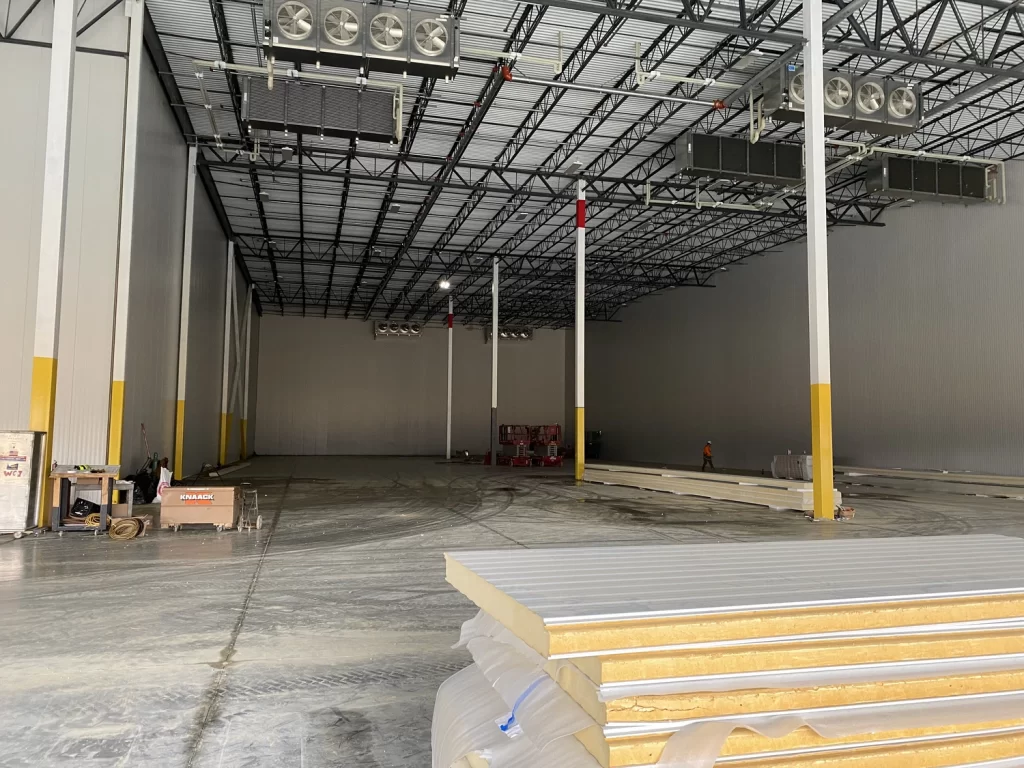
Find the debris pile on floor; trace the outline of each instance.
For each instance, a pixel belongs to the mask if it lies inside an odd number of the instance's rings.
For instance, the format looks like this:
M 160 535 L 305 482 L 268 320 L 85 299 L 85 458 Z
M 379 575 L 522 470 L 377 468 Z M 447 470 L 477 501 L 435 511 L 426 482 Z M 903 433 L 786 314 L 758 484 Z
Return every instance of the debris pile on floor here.
M 441 685 L 433 723 L 433 768 L 710 768 L 718 763 L 739 768 L 853 766 L 864 768 L 983 766 L 993 768 L 1024 765 L 1024 541 L 1001 535 L 460 552 L 447 554 L 447 580 L 482 610 L 463 627 L 460 644 L 470 650 L 475 663 Z

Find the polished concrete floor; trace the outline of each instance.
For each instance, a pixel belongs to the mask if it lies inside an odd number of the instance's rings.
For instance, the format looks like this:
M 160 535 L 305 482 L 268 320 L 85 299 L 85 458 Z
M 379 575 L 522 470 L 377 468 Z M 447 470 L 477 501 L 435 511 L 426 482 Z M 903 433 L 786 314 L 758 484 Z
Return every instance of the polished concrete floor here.
M 450 648 L 475 608 L 445 583 L 442 552 L 451 549 L 743 541 L 785 538 L 869 537 L 987 532 L 1021 535 L 1024 501 L 922 492 L 906 487 L 841 487 L 858 513 L 851 523 L 813 523 L 794 513 L 603 486 L 574 487 L 563 472 L 448 465 L 426 459 L 262 458 L 235 476 L 257 484 L 265 526 L 260 532 L 163 532 L 123 544 L 87 534 L 0 540 L 0 766 L 339 766 L 343 768 L 426 768 L 430 763 L 430 724 L 434 693 L 441 681 L 468 663 L 468 655 Z

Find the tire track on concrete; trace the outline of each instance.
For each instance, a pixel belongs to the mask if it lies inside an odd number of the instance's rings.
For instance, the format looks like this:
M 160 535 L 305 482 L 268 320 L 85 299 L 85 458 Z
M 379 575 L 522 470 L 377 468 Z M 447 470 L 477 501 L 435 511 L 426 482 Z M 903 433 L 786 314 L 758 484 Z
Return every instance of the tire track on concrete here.
M 187 768 L 193 768 L 200 753 L 205 732 L 209 724 L 215 717 L 218 710 L 220 701 L 226 689 L 227 675 L 232 659 L 235 654 L 237 641 L 244 624 L 251 601 L 269 548 L 278 526 L 291 481 L 291 476 L 285 482 L 277 508 L 272 519 L 269 531 L 246 592 L 239 615 L 231 631 L 228 642 L 220 653 L 220 661 L 213 665 L 217 671 L 210 683 L 203 692 L 199 714 L 189 739 Z

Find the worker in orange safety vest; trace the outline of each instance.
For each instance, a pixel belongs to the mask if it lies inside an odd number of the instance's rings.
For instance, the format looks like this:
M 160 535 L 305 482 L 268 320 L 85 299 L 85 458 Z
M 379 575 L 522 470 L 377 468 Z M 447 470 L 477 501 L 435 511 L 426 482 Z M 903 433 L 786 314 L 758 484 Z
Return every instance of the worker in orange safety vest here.
M 715 470 L 713 462 L 712 447 L 711 441 L 707 441 L 703 449 L 703 455 L 702 472 L 706 470 L 706 468 L 710 466 L 711 470 Z

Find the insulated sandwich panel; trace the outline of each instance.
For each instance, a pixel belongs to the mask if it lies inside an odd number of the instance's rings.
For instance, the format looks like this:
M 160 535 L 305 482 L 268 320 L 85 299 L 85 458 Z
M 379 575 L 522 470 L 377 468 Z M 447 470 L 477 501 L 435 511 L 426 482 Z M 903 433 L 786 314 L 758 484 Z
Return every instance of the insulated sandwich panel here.
M 998 536 L 965 536 L 697 545 L 461 552 L 446 554 L 448 581 L 544 656 L 646 648 L 660 646 L 946 623 L 954 616 L 960 622 L 1024 617 L 1024 540 Z

